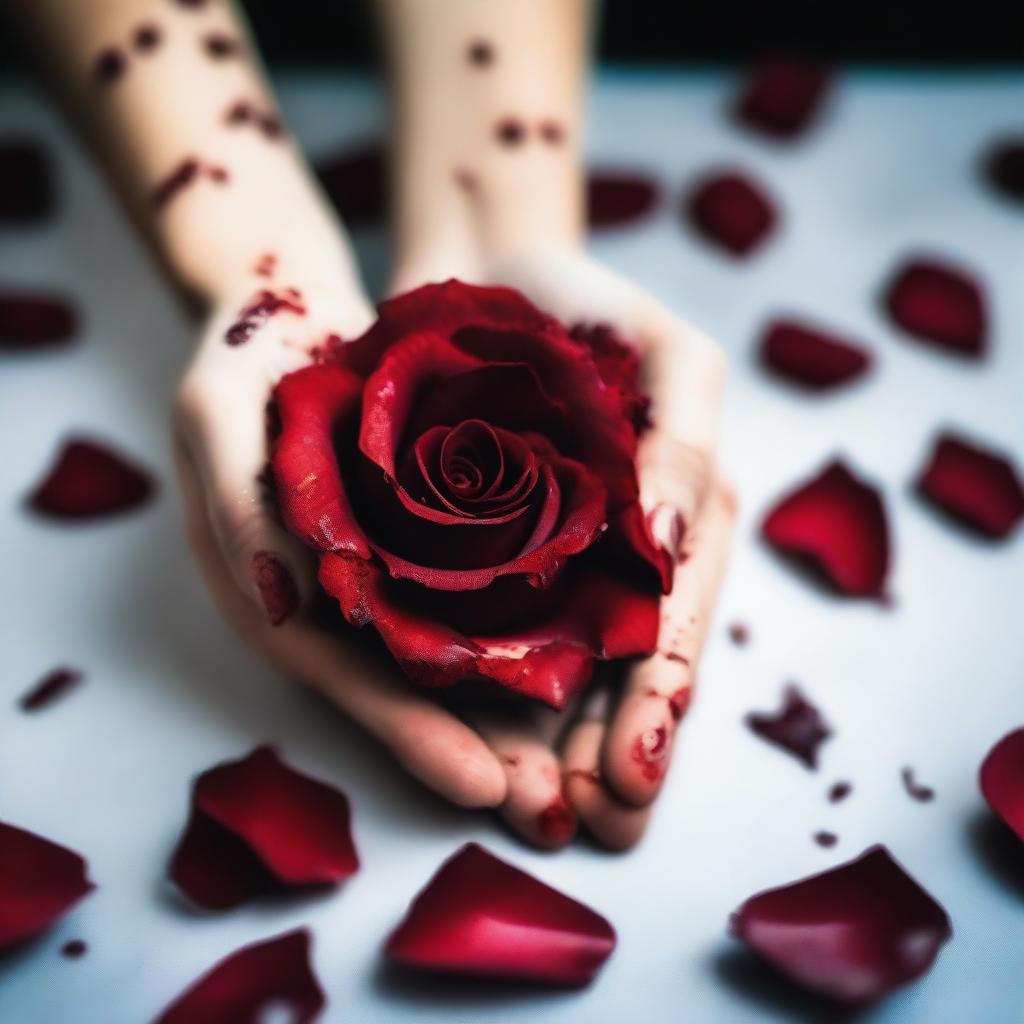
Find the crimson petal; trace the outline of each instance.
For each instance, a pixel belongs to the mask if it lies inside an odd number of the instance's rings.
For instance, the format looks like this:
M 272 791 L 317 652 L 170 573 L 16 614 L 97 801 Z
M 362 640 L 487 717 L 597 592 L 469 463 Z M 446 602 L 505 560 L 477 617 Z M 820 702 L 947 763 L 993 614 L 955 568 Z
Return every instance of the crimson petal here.
M 95 887 L 87 877 L 87 863 L 77 853 L 28 831 L 0 822 L 0 950 L 27 940 L 47 929 Z
M 784 554 L 806 560 L 839 591 L 854 596 L 882 598 L 889 564 L 889 532 L 883 505 L 878 490 L 855 477 L 841 461 L 833 461 L 817 476 L 786 496 L 772 509 L 762 525 L 762 535 L 771 546 Z
M 385 953 L 393 962 L 427 971 L 577 987 L 589 983 L 615 948 L 616 936 L 610 923 L 591 909 L 499 859 L 471 842 L 446 861 L 412 903 L 406 916 L 386 942 Z
M 814 62 L 796 57 L 777 57 L 763 62 L 753 69 L 734 109 L 735 117 L 748 127 L 760 133 L 780 140 L 793 138 L 802 132 L 817 112 L 826 93 L 830 77 L 828 69 Z
M 981 767 L 979 780 L 982 793 L 993 811 L 1024 841 L 1024 728 L 1020 728 L 1003 737 L 988 753 Z
M 586 211 L 588 227 L 596 229 L 625 226 L 643 219 L 657 206 L 661 199 L 661 190 L 656 180 L 644 172 L 592 169 L 588 174 L 586 184 Z
M 985 174 L 992 186 L 1005 197 L 1017 203 L 1024 203 L 1024 138 L 1007 138 L 997 142 L 986 155 L 984 163 Z
M 917 486 L 922 495 L 955 520 L 981 534 L 992 538 L 1001 539 L 1009 536 L 1024 515 L 1024 488 L 1014 465 L 1008 458 L 950 433 L 945 433 L 938 438 L 928 464 L 919 478 Z
M 763 739 L 787 751 L 811 769 L 817 769 L 818 748 L 832 735 L 832 731 L 815 706 L 811 704 L 795 686 L 788 686 L 784 694 L 784 703 L 776 714 L 750 713 L 746 719 L 747 726 Z
M 157 1019 L 156 1024 L 250 1024 L 269 1019 L 274 1011 L 285 1011 L 288 1024 L 312 1024 L 326 1004 L 326 998 L 310 965 L 311 936 L 307 929 L 299 929 L 239 949 L 220 961 L 167 1007 Z
M 769 324 L 760 342 L 759 353 L 762 364 L 771 372 L 809 390 L 821 391 L 833 388 L 857 378 L 867 370 L 871 363 L 871 354 L 859 346 L 822 330 L 789 320 L 778 320 Z
M 708 175 L 699 182 L 685 200 L 685 212 L 696 231 L 708 241 L 737 257 L 744 257 L 752 253 L 771 233 L 778 218 L 773 202 L 760 186 L 742 172 L 730 171 Z
M 942 945 L 953 935 L 946 912 L 892 857 L 884 846 L 873 846 L 853 861 L 776 889 L 764 891 L 748 899 L 731 918 L 730 932 L 788 977 L 802 985 L 845 1003 L 865 1003 L 918 978 L 930 969 Z
M 129 461 L 105 444 L 78 437 L 67 441 L 49 472 L 28 498 L 29 505 L 38 514 L 58 520 L 90 520 L 123 513 L 144 505 L 151 498 L 156 484 L 148 471 Z
M 51 163 L 45 150 L 39 143 L 31 139 L 9 138 L 0 141 L 0 182 L 4 183 L 0 191 L 0 225 L 29 225 L 44 219 L 51 214 L 54 206 L 54 183 Z
M 951 352 L 967 357 L 977 358 L 983 356 L 987 345 L 987 316 L 981 284 L 964 270 L 930 259 L 917 259 L 905 263 L 893 278 L 884 295 L 884 303 L 892 319 L 902 330 L 919 339 Z
M 263 746 L 239 761 L 220 764 L 200 775 L 194 785 L 189 824 L 172 857 L 168 875 L 196 905 L 221 910 L 279 889 L 334 884 L 358 870 L 358 859 L 351 835 L 349 803 L 344 794 L 330 785 L 301 774 L 281 761 L 272 747 Z
M 75 335 L 78 324 L 77 315 L 73 306 L 64 297 L 34 293 L 4 292 L 0 294 L 0 350 L 25 350 L 58 346 L 68 343 Z
M 369 140 L 320 158 L 315 163 L 316 172 L 323 188 L 342 221 L 349 226 L 367 226 L 377 224 L 384 220 L 387 210 L 387 154 L 384 144 L 378 140 Z

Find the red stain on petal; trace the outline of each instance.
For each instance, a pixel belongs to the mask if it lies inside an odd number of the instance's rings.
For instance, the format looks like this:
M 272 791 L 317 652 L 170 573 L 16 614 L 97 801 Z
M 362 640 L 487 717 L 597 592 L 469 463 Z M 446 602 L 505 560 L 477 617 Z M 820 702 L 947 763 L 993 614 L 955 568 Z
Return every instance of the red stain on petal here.
M 312 1024 L 326 1005 L 326 998 L 313 971 L 310 959 L 311 935 L 307 929 L 299 929 L 240 949 L 223 959 L 199 979 L 161 1013 L 155 1024 L 258 1024 L 262 1021 L 283 1020 L 291 1024 Z
M 995 143 L 985 156 L 984 171 L 987 180 L 1003 197 L 1019 204 L 1024 204 L 1024 138 L 1006 138 Z
M 554 845 L 565 845 L 571 840 L 576 831 L 578 819 L 562 798 L 557 798 L 537 816 L 537 824 L 539 832 L 544 839 Z
M 904 767 L 901 772 L 901 777 L 905 790 L 911 798 L 919 802 L 929 802 L 934 799 L 935 791 L 930 787 L 923 785 L 916 781 L 913 769 L 909 767 Z
M 730 932 L 783 974 L 803 986 L 845 1003 L 866 1003 L 920 977 L 930 969 L 942 945 L 953 935 L 947 913 L 892 857 L 884 846 L 874 846 L 853 861 L 782 887 L 757 894 L 746 901 L 731 918 Z
M 19 705 L 22 710 L 29 711 L 34 711 L 47 706 L 80 684 L 84 677 L 80 671 L 68 668 L 59 668 L 53 670 L 45 676 L 20 698 Z
M 889 528 L 881 498 L 875 487 L 857 478 L 841 461 L 833 461 L 817 476 L 787 495 L 770 511 L 761 528 L 763 538 L 777 551 L 800 561 L 840 592 L 853 596 L 881 598 L 884 593 L 890 558 Z
M 273 748 L 264 745 L 239 761 L 225 762 L 201 774 L 194 783 L 189 823 L 172 857 L 167 874 L 192 902 L 209 909 L 227 909 L 255 897 L 286 889 L 333 885 L 355 873 L 360 865 L 351 834 L 349 802 L 339 789 L 298 772 L 282 761 Z
M 55 203 L 55 186 L 53 168 L 45 148 L 33 138 L 8 137 L 0 141 L 0 224 L 8 226 L 22 226 L 37 223 L 52 214 Z
M 87 879 L 87 863 L 77 853 L 28 831 L 0 822 L 0 950 L 19 944 L 46 930 L 96 887 Z
M 798 57 L 777 57 L 761 62 L 752 70 L 734 109 L 734 114 L 739 121 L 755 131 L 778 140 L 787 140 L 798 136 L 808 125 L 819 109 L 830 80 L 830 70 L 821 65 Z
M 895 324 L 908 334 L 942 349 L 965 357 L 978 358 L 984 355 L 987 345 L 987 317 L 985 300 L 981 285 L 965 270 L 932 259 L 915 259 L 904 264 L 895 275 L 885 291 L 884 304 Z
M 1009 536 L 1024 516 L 1024 487 L 1016 468 L 1009 458 L 989 449 L 981 447 L 951 433 L 944 433 L 937 440 L 929 461 L 916 484 L 919 492 L 936 507 L 960 524 L 986 537 L 1001 539 Z
M 843 385 L 863 375 L 871 365 L 871 354 L 858 345 L 821 330 L 788 320 L 780 320 L 769 324 L 758 347 L 761 364 L 770 372 L 807 390 L 824 391 Z
M 293 616 L 299 605 L 299 594 L 292 574 L 276 555 L 268 551 L 257 551 L 252 558 L 252 576 L 265 606 L 270 623 L 277 628 Z
M 16 292 L 0 292 L 0 351 L 24 351 L 65 345 L 73 339 L 78 329 L 78 318 L 76 308 L 61 296 L 36 293 Z
M 336 211 L 347 226 L 364 226 L 379 223 L 384 219 L 387 208 L 388 159 L 384 144 L 379 140 L 368 140 L 347 149 L 331 154 L 316 161 L 315 168 L 321 184 Z
M 785 750 L 800 760 L 807 768 L 816 769 L 820 745 L 833 734 L 817 708 L 809 702 L 795 686 L 790 686 L 785 689 L 783 706 L 774 714 L 753 712 L 747 715 L 745 722 L 751 730 L 763 739 Z
M 615 947 L 615 933 L 608 921 L 587 907 L 499 859 L 476 844 L 467 844 L 445 863 L 414 900 L 406 916 L 386 942 L 385 953 L 395 963 L 425 971 L 578 987 L 591 981 Z
M 655 179 L 644 172 L 595 168 L 588 172 L 586 190 L 587 224 L 592 229 L 597 229 L 627 226 L 643 219 L 654 210 L 661 200 L 661 188 Z
M 765 241 L 774 228 L 778 218 L 773 202 L 760 186 L 747 175 L 736 171 L 714 172 L 700 180 L 685 200 L 684 212 L 694 229 L 707 241 L 737 258 L 747 257 Z
M 150 474 L 105 445 L 82 438 L 73 438 L 65 443 L 56 462 L 28 499 L 29 506 L 39 515 L 58 520 L 86 520 L 103 518 L 136 509 L 149 501 L 155 489 L 155 482 Z
M 1024 842 L 1024 727 L 1005 735 L 988 753 L 980 769 L 979 782 L 982 793 L 992 809 L 1020 839 Z

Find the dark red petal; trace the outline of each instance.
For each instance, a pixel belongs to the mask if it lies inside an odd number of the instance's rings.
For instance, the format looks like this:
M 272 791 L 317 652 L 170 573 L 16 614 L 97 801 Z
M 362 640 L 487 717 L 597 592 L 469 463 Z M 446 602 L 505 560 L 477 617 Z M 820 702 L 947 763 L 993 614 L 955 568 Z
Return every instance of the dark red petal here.
M 979 779 L 981 791 L 993 811 L 1024 841 L 1024 728 L 1020 728 L 1003 737 L 988 753 L 981 767 Z
M 929 259 L 914 259 L 901 267 L 886 289 L 884 303 L 892 319 L 902 330 L 919 339 L 963 356 L 980 358 L 987 348 L 987 316 L 984 295 L 980 283 L 964 270 Z
M 129 461 L 104 444 L 77 436 L 66 442 L 56 462 L 28 499 L 31 508 L 40 515 L 59 520 L 89 520 L 126 512 L 145 504 L 154 493 L 155 483 L 148 471 Z
M 83 679 L 82 673 L 78 670 L 66 668 L 59 668 L 53 670 L 36 683 L 33 687 L 20 698 L 19 705 L 24 711 L 35 711 L 48 705 L 78 685 Z
M 829 83 L 830 73 L 828 69 L 811 61 L 797 57 L 778 57 L 762 62 L 753 69 L 735 107 L 735 117 L 754 131 L 779 139 L 791 139 L 803 131 L 819 109 Z
M 986 154 L 984 162 L 985 174 L 991 185 L 1005 197 L 1017 203 L 1024 203 L 1024 138 L 1011 138 L 997 141 Z
M 787 320 L 778 320 L 769 324 L 760 343 L 759 354 L 763 365 L 771 372 L 809 390 L 826 390 L 848 382 L 862 375 L 871 364 L 871 354 L 858 345 L 814 327 Z
M 370 140 L 319 158 L 314 165 L 321 185 L 342 221 L 350 227 L 375 225 L 383 221 L 387 212 L 388 159 L 384 144 L 379 140 Z
M 285 523 L 290 531 L 314 549 L 344 551 L 363 558 L 370 558 L 370 549 L 350 505 L 340 473 L 335 448 L 335 438 L 341 426 L 349 426 L 354 432 L 361 406 L 363 382 L 344 368 L 332 363 L 313 365 L 285 376 L 275 388 L 274 398 L 283 429 L 273 445 L 272 462 L 276 484 L 276 496 Z
M 225 762 L 201 774 L 194 784 L 190 823 L 173 856 L 169 871 L 170 878 L 198 905 L 218 909 L 233 906 L 250 897 L 280 888 L 335 884 L 358 870 L 358 859 L 351 835 L 349 803 L 342 791 L 295 771 L 280 760 L 272 747 L 259 747 L 241 761 Z
M 751 897 L 732 915 L 731 933 L 788 977 L 802 985 L 843 1002 L 860 1003 L 873 1000 L 929 971 L 941 947 L 953 935 L 947 913 L 892 857 L 884 846 L 873 846 L 857 859 L 821 873 Z
M 604 384 L 616 390 L 625 416 L 632 424 L 638 436 L 651 426 L 649 411 L 651 402 L 650 397 L 643 392 L 640 385 L 640 359 L 637 347 L 629 343 L 610 325 L 601 323 L 590 324 L 581 322 L 571 326 L 569 333 L 574 340 L 586 346 Z
M 87 863 L 77 853 L 32 833 L 0 821 L 0 950 L 31 938 L 49 927 L 95 887 L 87 878 Z
M 644 172 L 615 170 L 594 168 L 589 171 L 586 184 L 586 203 L 587 223 L 591 229 L 626 226 L 640 220 L 647 216 L 661 202 L 661 188 L 655 179 Z
M 406 916 L 386 942 L 385 954 L 396 963 L 426 971 L 578 987 L 589 983 L 615 948 L 616 936 L 610 923 L 591 909 L 499 859 L 472 842 L 447 860 L 411 905 Z
M 253 1024 L 283 1015 L 290 1024 L 310 1024 L 317 1019 L 326 1004 L 326 998 L 312 969 L 310 958 L 311 935 L 307 929 L 299 929 L 241 948 L 220 961 L 166 1008 L 157 1019 L 156 1024 Z
M 63 345 L 70 341 L 77 332 L 78 321 L 75 309 L 67 300 L 59 296 L 5 291 L 0 294 L 0 350 L 25 350 Z
M 992 538 L 1004 538 L 1010 535 L 1024 515 L 1024 487 L 1013 463 L 1006 457 L 994 451 L 980 447 L 956 435 L 945 433 L 938 438 L 928 463 L 917 483 L 920 493 L 955 520 L 979 533 Z
M 708 241 L 737 257 L 746 257 L 765 240 L 776 224 L 777 215 L 773 202 L 757 183 L 743 173 L 729 171 L 715 173 L 703 178 L 686 198 L 685 212 L 695 230 Z
M 795 686 L 788 686 L 784 694 L 784 703 L 776 714 L 750 713 L 746 718 L 747 726 L 763 739 L 780 747 L 795 756 L 809 768 L 817 769 L 818 749 L 822 743 L 832 735 L 832 731 L 815 706 L 811 704 Z
M 889 563 L 889 532 L 881 497 L 874 487 L 856 478 L 841 461 L 834 461 L 818 475 L 786 496 L 772 509 L 762 525 L 763 538 L 779 552 L 805 561 L 838 590 L 849 595 L 883 597 Z
M 51 215 L 54 205 L 54 178 L 51 164 L 44 146 L 31 139 L 9 137 L 0 141 L 0 225 L 25 225 L 34 223 Z

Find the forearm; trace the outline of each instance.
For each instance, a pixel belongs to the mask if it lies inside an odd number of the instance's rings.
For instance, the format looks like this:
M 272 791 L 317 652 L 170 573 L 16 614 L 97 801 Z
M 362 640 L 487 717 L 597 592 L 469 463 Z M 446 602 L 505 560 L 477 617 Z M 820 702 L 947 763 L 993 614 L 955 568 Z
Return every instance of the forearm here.
M 421 275 L 458 273 L 471 278 L 483 260 L 500 253 L 541 245 L 575 246 L 582 236 L 583 198 L 580 164 L 584 75 L 589 47 L 591 1 L 583 0 L 378 0 L 390 60 L 395 121 L 394 149 L 397 241 L 400 265 L 415 266 Z
M 246 28 L 235 7 L 223 0 L 135 3 L 111 0 L 15 0 L 11 8 L 112 176 L 124 200 L 154 240 L 162 258 L 182 285 L 211 304 L 236 296 L 261 278 L 258 268 L 273 265 L 276 279 L 288 283 L 325 283 L 359 290 L 344 236 L 324 204 L 294 144 L 283 129 Z

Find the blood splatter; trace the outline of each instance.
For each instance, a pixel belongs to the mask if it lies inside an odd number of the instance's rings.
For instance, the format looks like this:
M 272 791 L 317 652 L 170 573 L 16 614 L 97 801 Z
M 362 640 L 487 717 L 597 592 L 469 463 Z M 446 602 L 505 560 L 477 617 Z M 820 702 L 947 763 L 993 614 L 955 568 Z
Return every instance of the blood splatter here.
M 737 646 L 746 646 L 750 639 L 750 630 L 744 623 L 732 623 L 728 629 L 728 634 L 732 642 Z
M 827 831 L 819 831 L 814 833 L 813 838 L 816 843 L 821 847 L 830 848 L 836 845 L 838 841 L 838 836 L 834 833 Z
M 133 34 L 133 46 L 137 51 L 145 53 L 154 50 L 160 43 L 162 38 L 160 30 L 156 25 L 150 24 L 145 24 L 138 27 Z
M 632 753 L 633 760 L 640 766 L 642 774 L 650 781 L 656 781 L 661 778 L 664 772 L 663 762 L 668 753 L 668 732 L 666 726 L 658 726 L 647 730 L 637 736 L 634 742 Z
M 548 120 L 541 123 L 539 127 L 539 132 L 542 140 L 551 145 L 559 145 L 564 141 L 565 135 L 564 128 L 557 122 Z
M 480 67 L 488 66 L 494 61 L 495 53 L 493 46 L 488 42 L 484 40 L 475 40 L 467 47 L 467 58 L 471 64 Z
M 273 114 L 258 107 L 250 101 L 242 99 L 234 102 L 228 109 L 224 116 L 225 123 L 232 126 L 250 124 L 257 128 L 267 139 L 276 139 L 281 137 L 283 130 L 280 120 Z
M 566 781 L 577 778 L 595 785 L 600 785 L 601 779 L 599 769 L 584 770 L 586 769 L 571 769 L 565 772 L 565 777 Z
M 507 117 L 499 121 L 495 128 L 495 134 L 498 141 L 507 146 L 516 146 L 522 143 L 526 137 L 526 129 L 522 122 L 512 117 Z
M 127 66 L 126 61 L 122 53 L 113 46 L 100 51 L 95 60 L 93 66 L 93 76 L 98 83 L 105 86 L 112 84 L 123 76 Z
M 20 697 L 19 704 L 20 708 L 25 711 L 35 711 L 48 705 L 59 698 L 78 685 L 84 677 L 82 673 L 75 669 L 62 667 L 53 670 L 43 677 L 28 691 Z
M 852 791 L 852 785 L 846 781 L 838 781 L 832 785 L 828 791 L 827 797 L 830 803 L 835 803 L 840 802 L 848 797 Z
M 227 59 L 237 56 L 241 50 L 240 42 L 235 38 L 223 33 L 209 33 L 202 38 L 203 46 L 210 57 L 217 60 Z
M 684 717 L 689 707 L 692 695 L 692 687 L 686 686 L 675 691 L 668 699 L 669 708 L 674 721 L 678 722 Z
M 577 820 L 576 816 L 561 797 L 558 797 L 537 816 L 537 826 L 543 838 L 553 844 L 563 845 L 569 842 L 575 833 L 577 826 Z
M 245 343 L 271 317 L 282 311 L 286 311 L 301 315 L 306 314 L 306 309 L 299 300 L 298 293 L 291 289 L 286 289 L 282 295 L 265 289 L 257 293 L 247 306 L 241 310 L 235 323 L 230 326 L 225 335 L 225 340 L 228 345 L 235 346 Z
M 268 252 L 259 257 L 254 266 L 253 271 L 256 275 L 269 278 L 272 277 L 276 269 L 278 257 L 273 253 Z
M 910 767 L 904 767 L 901 772 L 901 778 L 905 789 L 909 796 L 913 799 L 920 802 L 928 802 L 934 799 L 935 793 L 934 789 L 918 782 L 915 778 L 914 770 Z
M 229 179 L 229 172 L 222 165 L 205 165 L 192 156 L 182 160 L 171 172 L 154 187 L 150 198 L 155 208 L 161 209 L 168 205 L 178 194 L 191 185 L 202 175 L 220 185 L 225 184 Z

